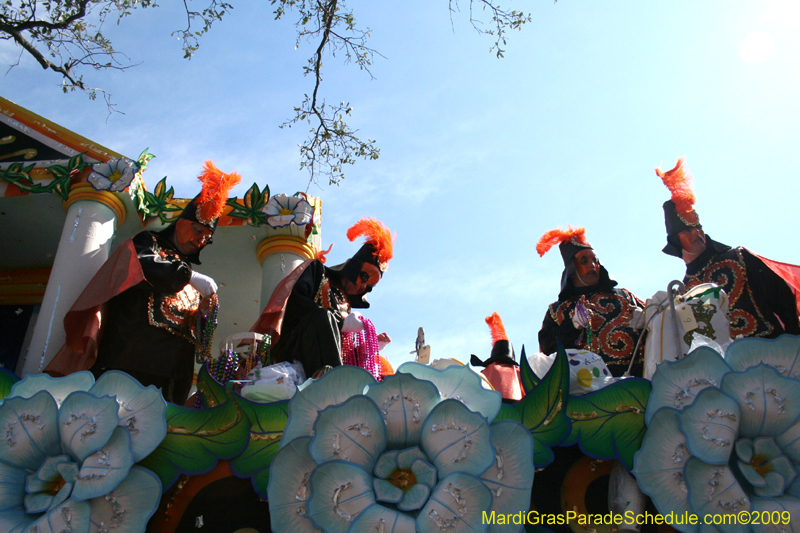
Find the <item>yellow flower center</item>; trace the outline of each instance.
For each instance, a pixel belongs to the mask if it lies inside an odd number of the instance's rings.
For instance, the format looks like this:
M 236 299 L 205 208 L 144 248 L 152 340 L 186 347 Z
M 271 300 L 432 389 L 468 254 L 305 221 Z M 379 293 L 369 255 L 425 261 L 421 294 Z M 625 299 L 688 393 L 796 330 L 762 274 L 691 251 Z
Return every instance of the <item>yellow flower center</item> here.
M 289 208 L 283 208 L 279 210 L 279 215 L 293 215 L 294 213 L 293 209 Z
M 115 183 L 116 182 L 123 176 L 122 172 L 118 170 L 115 170 L 111 175 L 109 178 L 110 181 Z
M 751 460 L 749 464 L 755 469 L 757 473 L 763 477 L 773 469 L 766 465 L 770 458 L 763 456 L 759 455 L 755 455 Z
M 50 495 L 55 496 L 67 482 L 59 475 L 56 479 L 49 483 L 47 483 L 44 492 Z
M 410 469 L 396 469 L 390 476 L 390 482 L 397 487 L 404 490 L 404 491 L 409 489 L 417 483 L 415 474 Z

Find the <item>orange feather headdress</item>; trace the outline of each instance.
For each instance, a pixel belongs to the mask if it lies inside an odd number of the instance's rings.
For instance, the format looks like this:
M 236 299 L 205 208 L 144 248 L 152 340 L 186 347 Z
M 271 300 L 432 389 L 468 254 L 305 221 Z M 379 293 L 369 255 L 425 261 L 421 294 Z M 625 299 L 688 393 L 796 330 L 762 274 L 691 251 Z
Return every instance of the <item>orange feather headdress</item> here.
M 388 263 L 393 257 L 393 245 L 396 238 L 384 224 L 376 219 L 368 217 L 364 217 L 347 230 L 347 238 L 351 241 L 362 236 L 366 237 L 366 244 L 370 244 L 374 249 L 374 257 L 377 262 L 381 272 L 385 272 L 388 267 Z
M 197 208 L 196 217 L 201 224 L 208 225 L 221 216 L 228 198 L 228 192 L 241 181 L 241 176 L 235 172 L 226 174 L 217 168 L 212 161 L 208 160 L 204 163 L 203 171 L 197 178 L 202 184 L 202 190 L 197 199 Z
M 502 320 L 498 313 L 494 312 L 493 314 L 485 318 L 487 325 L 489 325 L 491 333 L 493 346 L 498 340 L 509 340 L 506 333 Z
M 501 318 L 496 311 L 489 316 L 485 318 L 485 320 L 490 329 L 492 340 L 492 350 L 489 358 L 484 361 L 472 354 L 470 358 L 470 365 L 478 367 L 487 367 L 493 363 L 506 364 L 518 366 L 515 357 L 514 349 L 507 335 Z M 497 387 L 496 382 L 492 385 Z
M 677 213 L 682 215 L 691 212 L 695 203 L 696 199 L 695 195 L 692 189 L 692 175 L 686 171 L 684 167 L 685 158 L 682 157 L 678 159 L 674 168 L 665 172 L 658 168 L 654 170 L 671 193 L 671 199 L 675 205 Z
M 570 242 L 578 246 L 590 248 L 591 246 L 585 238 L 585 228 L 580 227 L 576 228 L 569 226 L 567 230 L 563 230 L 559 228 L 554 229 L 547 232 L 537 242 L 536 249 L 541 258 L 554 246 L 559 245 L 564 242 Z

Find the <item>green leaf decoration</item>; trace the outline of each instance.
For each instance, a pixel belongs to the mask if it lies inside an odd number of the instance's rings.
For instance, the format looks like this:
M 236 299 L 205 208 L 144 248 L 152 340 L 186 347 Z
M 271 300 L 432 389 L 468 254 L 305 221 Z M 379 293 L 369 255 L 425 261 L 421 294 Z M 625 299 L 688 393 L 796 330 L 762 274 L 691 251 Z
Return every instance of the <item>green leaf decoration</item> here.
M 280 448 L 280 442 L 288 417 L 288 400 L 269 403 L 259 403 L 250 401 L 235 394 L 234 398 L 251 422 L 249 443 L 243 453 L 231 461 L 232 471 L 239 477 L 253 477 L 253 484 L 256 491 L 262 498 L 267 498 L 267 490 L 269 479 L 269 468 L 273 458 Z
M 520 375 L 523 387 L 526 394 L 533 390 L 541 381 L 532 370 L 527 358 L 524 345 L 523 344 L 520 357 L 521 361 L 520 364 L 521 368 Z
M 521 416 L 521 411 L 514 407 L 515 404 L 502 403 L 500 409 L 497 416 L 495 417 L 494 422 L 505 420 L 513 420 L 522 423 Z
M 144 172 L 147 168 L 149 161 L 156 157 L 155 155 L 148 152 L 149 147 L 143 150 L 137 158 L 136 162 L 138 163 L 139 169 L 138 173 Z
M 138 463 L 154 472 L 161 480 L 164 492 L 176 481 L 180 474 L 199 474 L 207 472 L 215 466 L 219 459 L 230 459 L 241 454 L 248 444 L 250 429 L 250 421 L 235 401 L 228 401 L 211 409 L 192 409 L 168 403 L 166 416 L 168 429 L 164 441 L 147 457 Z
M 13 163 L 5 170 L 0 169 L 0 179 L 16 185 L 22 190 L 29 190 L 34 184 L 33 180 L 29 177 L 29 172 L 34 168 L 35 164 L 31 164 L 25 168 L 21 163 Z
M 228 214 L 228 216 L 244 219 L 252 226 L 258 226 L 266 223 L 266 214 L 261 211 L 268 201 L 270 194 L 270 190 L 267 184 L 262 192 L 259 188 L 255 182 L 245 194 L 243 198 L 243 205 L 238 203 L 236 196 L 227 201 L 227 205 L 233 208 Z
M 568 400 L 569 380 L 569 373 L 567 357 L 563 347 L 559 344 L 558 354 L 552 366 L 546 375 L 536 387 L 529 391 L 523 399 L 510 406 L 517 411 L 516 416 L 512 418 L 510 411 L 501 409 L 501 414 L 508 418 L 518 421 L 531 430 L 534 441 L 534 455 L 533 460 L 536 468 L 541 468 L 553 462 L 554 456 L 550 448 L 561 443 L 570 434 L 570 421 L 566 414 Z
M 570 396 L 567 414 L 572 421 L 572 431 L 563 445 L 579 443 L 581 450 L 589 456 L 600 459 L 620 459 L 628 470 L 632 469 L 634 454 L 641 446 L 646 429 L 645 420 L 645 413 L 651 390 L 651 381 L 639 378 L 630 378 L 616 382 L 598 391 L 582 396 Z
M 166 184 L 167 177 L 165 176 L 158 183 L 152 193 L 148 191 L 144 191 L 144 211 L 147 215 L 155 217 L 157 216 L 162 223 L 166 223 L 170 221 L 169 213 L 179 212 L 183 209 L 172 203 L 174 194 L 174 190 L 171 186 L 168 190 Z
M 30 193 L 48 193 L 52 192 L 58 194 L 64 202 L 68 199 L 70 184 L 70 178 L 84 169 L 89 164 L 83 161 L 84 152 L 70 158 L 66 168 L 62 165 L 53 165 L 45 169 L 53 176 L 53 180 L 43 185 L 32 180 L 29 174 L 34 168 L 35 163 L 23 168 L 22 163 L 13 163 L 5 170 L 0 170 L 0 178 L 19 187 L 20 189 Z
M 216 407 L 225 403 L 229 398 L 225 386 L 214 379 L 209 372 L 208 367 L 208 363 L 204 363 L 201 367 L 198 373 L 196 386 L 202 407 L 206 409 Z
M 0 368 L 0 400 L 6 398 L 10 393 L 12 386 L 21 379 L 15 375 L 15 374 L 3 368 Z

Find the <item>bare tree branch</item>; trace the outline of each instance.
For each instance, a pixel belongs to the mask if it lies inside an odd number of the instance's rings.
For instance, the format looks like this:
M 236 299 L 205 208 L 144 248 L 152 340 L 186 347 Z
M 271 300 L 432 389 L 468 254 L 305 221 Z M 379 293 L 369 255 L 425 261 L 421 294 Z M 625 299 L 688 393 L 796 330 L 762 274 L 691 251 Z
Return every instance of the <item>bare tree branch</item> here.
M 278 7 L 275 12 L 276 18 L 283 17 L 286 7 L 297 9 L 299 17 L 297 45 L 306 40 L 316 39 L 315 51 L 304 68 L 304 74 L 314 76 L 314 85 L 310 95 L 306 94 L 300 106 L 294 108 L 295 116 L 282 124 L 283 129 L 299 122 L 307 122 L 312 125 L 307 139 L 300 147 L 301 159 L 300 168 L 308 169 L 309 175 L 308 187 L 318 182 L 320 176 L 325 176 L 330 184 L 338 184 L 344 177 L 344 167 L 355 163 L 357 159 L 377 160 L 380 152 L 372 139 L 362 140 L 357 136 L 358 130 L 353 130 L 347 124 L 344 118 L 351 116 L 352 108 L 348 102 L 342 102 L 338 105 L 328 105 L 320 96 L 322 77 L 323 58 L 326 53 L 335 58 L 337 52 L 344 52 L 346 63 L 353 61 L 374 80 L 369 68 L 375 55 L 381 55 L 366 45 L 370 30 L 357 29 L 353 12 L 345 10 L 344 0 L 321 0 L 313 1 L 271 0 Z
M 294 110 L 294 116 L 279 126 L 285 129 L 302 122 L 310 124 L 309 135 L 300 147 L 300 168 L 309 171 L 309 187 L 324 177 L 331 184 L 339 184 L 344 177 L 344 168 L 360 159 L 374 160 L 379 158 L 380 152 L 373 139 L 362 140 L 347 123 L 353 109 L 347 101 L 334 106 L 326 103 L 322 89 L 324 58 L 344 54 L 343 63 L 354 63 L 374 80 L 370 67 L 377 51 L 367 45 L 371 30 L 358 28 L 352 10 L 346 9 L 345 0 L 270 0 L 277 21 L 293 10 L 296 14 L 297 46 L 306 43 L 313 44 L 313 52 L 303 67 L 304 74 L 313 78 L 313 89 Z M 101 29 L 108 16 L 115 17 L 118 23 L 138 9 L 159 7 L 156 0 L 0 0 L 0 39 L 12 40 L 21 48 L 21 54 L 29 54 L 46 70 L 51 70 L 60 76 L 63 92 L 81 90 L 94 100 L 101 94 L 110 114 L 117 111 L 109 93 L 100 88 L 88 87 L 83 78 L 86 68 L 96 71 L 123 70 L 136 66 L 105 37 Z M 507 31 L 520 28 L 532 18 L 520 11 L 504 9 L 498 0 L 469 0 L 469 20 L 475 31 L 495 37 L 491 50 L 499 58 L 503 57 Z M 186 19 L 185 27 L 171 33 L 180 37 L 185 58 L 190 59 L 199 47 L 199 39 L 234 6 L 225 0 L 182 0 Z M 452 28 L 454 15 L 460 11 L 459 0 L 448 0 Z M 192 9 L 192 2 L 200 2 L 204 7 L 198 10 Z M 488 21 L 489 29 L 484 28 L 484 21 Z
M 469 0 L 469 20 L 473 27 L 478 33 L 490 35 L 495 37 L 495 42 L 489 52 L 495 52 L 498 58 L 503 58 L 505 50 L 501 47 L 507 45 L 506 34 L 509 30 L 520 30 L 525 23 L 531 22 L 531 15 L 515 10 L 508 10 L 501 8 L 499 4 L 491 0 Z M 492 29 L 487 30 L 483 28 L 481 20 L 475 16 L 475 7 L 476 2 L 482 11 L 488 11 L 491 17 Z M 451 16 L 451 27 L 453 24 L 453 14 L 460 11 L 459 0 L 448 0 L 448 6 Z
M 118 23 L 136 10 L 159 6 L 155 0 L 22 0 L 14 3 L 8 1 L 0 4 L 0 38 L 12 40 L 27 54 L 33 58 L 46 70 L 51 70 L 61 76 L 61 91 L 68 92 L 78 90 L 83 91 L 93 100 L 101 93 L 110 113 L 118 112 L 111 100 L 111 95 L 104 90 L 86 86 L 82 72 L 87 68 L 96 71 L 123 70 L 137 66 L 125 54 L 115 50 L 111 42 L 103 33 L 102 28 L 108 16 L 116 17 Z M 203 0 L 207 6 L 199 11 L 191 10 L 188 3 L 184 0 L 187 22 L 186 29 L 175 32 L 182 35 L 185 57 L 190 57 L 199 47 L 198 38 L 209 30 L 232 7 L 229 3 L 218 0 Z M 193 27 L 199 20 L 203 27 L 197 30 Z

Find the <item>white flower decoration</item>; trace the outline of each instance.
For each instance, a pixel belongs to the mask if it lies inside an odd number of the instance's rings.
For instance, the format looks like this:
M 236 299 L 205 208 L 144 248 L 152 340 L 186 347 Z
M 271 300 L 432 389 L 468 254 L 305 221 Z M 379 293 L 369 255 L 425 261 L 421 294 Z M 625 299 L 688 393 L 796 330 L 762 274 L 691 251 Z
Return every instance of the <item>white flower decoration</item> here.
M 89 183 L 97 190 L 103 191 L 120 192 L 127 188 L 134 179 L 139 168 L 138 164 L 132 160 L 127 158 L 119 158 L 117 159 L 112 159 L 105 163 L 101 163 L 92 165 L 92 171 L 88 178 Z
M 307 200 L 301 196 L 288 196 L 284 194 L 279 194 L 272 197 L 262 211 L 267 215 L 267 222 L 270 227 L 275 228 L 282 228 L 288 226 L 293 223 L 298 226 L 307 225 L 312 221 L 313 209 Z
M 379 384 L 369 373 L 358 367 L 343 365 L 301 386 L 288 405 L 289 415 L 279 450 L 271 465 L 268 495 L 273 531 L 295 533 L 449 533 L 518 533 L 520 525 L 485 525 L 483 515 L 515 513 L 529 505 L 533 478 L 533 441 L 529 430 L 514 420 L 494 421 L 502 404 L 499 393 L 482 389 L 479 377 L 465 365 L 440 371 L 415 363 L 406 363 Z
M 116 371 L 107 372 L 95 381 L 90 372 L 82 371 L 60 378 L 53 378 L 44 374 L 28 376 L 14 385 L 0 407 L 0 425 L 4 430 L 4 439 L 0 439 L 0 532 L 92 532 L 112 530 L 129 533 L 143 533 L 147 523 L 159 504 L 162 488 L 159 478 L 151 471 L 135 464 L 151 453 L 166 436 L 166 404 L 159 390 L 152 386 L 144 387 L 128 374 Z

